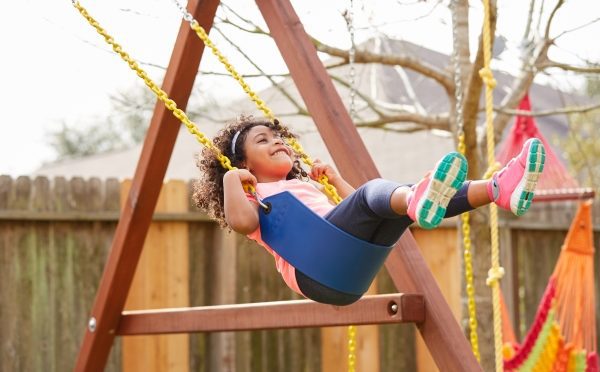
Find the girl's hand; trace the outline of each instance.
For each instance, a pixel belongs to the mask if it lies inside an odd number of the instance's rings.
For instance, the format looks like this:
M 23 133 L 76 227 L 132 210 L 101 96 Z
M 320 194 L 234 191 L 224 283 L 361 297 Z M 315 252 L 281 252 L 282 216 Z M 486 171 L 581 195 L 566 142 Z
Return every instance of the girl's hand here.
M 226 171 L 225 177 L 237 177 L 242 185 L 244 184 L 248 184 L 254 187 L 256 186 L 257 182 L 257 180 L 255 176 L 250 172 L 246 169 L 234 169 L 227 172 Z
M 316 181 L 318 181 L 320 177 L 324 175 L 328 178 L 331 183 L 337 182 L 339 175 L 331 165 L 323 163 L 320 159 L 315 159 L 310 173 L 310 178 Z
M 257 229 L 259 224 L 258 205 L 248 199 L 243 186 L 245 184 L 256 186 L 257 180 L 255 176 L 245 169 L 235 169 L 226 172 L 223 178 L 224 194 L 224 212 L 225 220 L 232 229 L 237 232 L 245 235 L 249 234 Z

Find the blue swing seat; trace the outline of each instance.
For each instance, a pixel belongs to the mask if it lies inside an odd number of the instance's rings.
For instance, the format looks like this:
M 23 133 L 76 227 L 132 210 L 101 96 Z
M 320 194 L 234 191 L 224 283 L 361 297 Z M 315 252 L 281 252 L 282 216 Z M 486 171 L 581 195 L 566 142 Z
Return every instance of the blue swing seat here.
M 261 200 L 266 204 L 270 206 L 269 210 L 259 209 L 261 236 L 266 243 L 290 264 L 312 279 L 332 289 L 349 294 L 360 295 L 365 293 L 393 247 L 388 247 L 370 243 L 357 238 L 342 230 L 316 214 L 289 192 L 286 191 Z

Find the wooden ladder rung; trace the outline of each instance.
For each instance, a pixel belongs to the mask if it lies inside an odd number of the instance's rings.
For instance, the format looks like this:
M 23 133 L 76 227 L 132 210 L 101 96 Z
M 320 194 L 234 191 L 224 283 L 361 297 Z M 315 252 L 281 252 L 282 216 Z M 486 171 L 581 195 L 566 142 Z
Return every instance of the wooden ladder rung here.
M 423 295 L 414 294 L 386 294 L 367 296 L 349 306 L 336 306 L 326 305 L 307 300 L 299 300 L 225 305 L 149 310 L 124 311 L 116 334 L 123 335 L 163 334 L 174 333 L 258 330 L 331 326 L 377 324 L 414 322 L 419 323 L 424 321 L 425 307 Z

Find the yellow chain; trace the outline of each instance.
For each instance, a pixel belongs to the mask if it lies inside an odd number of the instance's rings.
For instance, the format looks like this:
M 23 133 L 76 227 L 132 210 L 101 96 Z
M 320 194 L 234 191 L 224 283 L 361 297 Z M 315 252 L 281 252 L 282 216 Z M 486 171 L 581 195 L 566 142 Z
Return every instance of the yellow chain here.
M 257 93 L 253 91 L 240 74 L 235 69 L 210 39 L 202 26 L 194 19 L 189 22 L 191 27 L 203 42 L 212 52 L 223 65 L 229 73 L 240 85 L 248 96 L 255 104 L 260 111 L 273 122 L 276 118 L 272 111 L 268 108 L 263 100 L 259 98 Z M 301 159 L 307 166 L 312 167 L 314 162 L 311 159 L 304 151 L 301 145 L 293 137 L 286 140 L 288 145 L 299 155 Z M 318 180 L 324 187 L 324 191 L 336 204 L 340 203 L 342 199 L 339 195 L 335 187 L 329 183 L 327 176 L 323 176 Z
M 463 244 L 463 256 L 465 272 L 465 278 L 470 341 L 472 350 L 475 357 L 480 363 L 480 353 L 478 339 L 478 326 L 476 314 L 476 307 L 472 258 L 472 243 L 470 233 L 470 212 L 461 214 L 461 221 Z M 463 105 L 463 89 L 461 68 L 458 53 L 459 47 L 457 22 L 457 5 L 459 0 L 454 0 L 451 2 L 452 8 L 452 25 L 454 53 L 453 53 L 455 89 L 456 119 L 458 146 L 457 146 L 459 153 L 466 157 L 466 148 L 464 128 Z
M 122 48 L 98 23 L 79 2 L 73 2 L 74 6 L 88 22 L 104 39 L 112 48 L 145 83 L 173 114 L 178 119 L 184 124 L 189 132 L 194 135 L 200 144 L 214 151 L 222 166 L 229 170 L 238 169 L 231 165 L 231 160 L 221 153 L 214 145 L 197 127 L 188 117 L 184 111 L 178 108 L 176 104 L 147 74 Z M 208 37 L 203 28 L 194 20 L 190 24 L 192 28 L 209 49 L 210 48 L 234 79 L 238 81 L 250 98 L 256 105 L 271 121 L 275 122 L 275 115 L 249 86 L 240 75 L 220 52 Z M 348 326 L 349 340 L 349 349 L 350 355 L 349 360 L 350 372 L 355 370 L 356 326 Z M 296 139 L 290 138 L 287 143 L 300 157 L 304 163 L 312 168 L 313 162 Z M 321 176 L 319 181 L 324 187 L 325 193 L 338 205 L 342 200 L 335 187 L 329 183 L 326 176 Z M 253 186 L 247 185 L 248 191 L 254 192 Z
M 356 371 L 356 347 L 357 331 L 356 326 L 352 325 L 347 327 L 348 341 L 348 372 L 352 372 Z
M 463 256 L 465 268 L 465 274 L 467 301 L 467 305 L 469 317 L 469 321 L 470 339 L 472 350 L 477 360 L 480 361 L 480 354 L 478 344 L 478 335 L 477 330 L 478 326 L 476 314 L 476 306 L 473 274 L 472 255 L 472 243 L 470 235 L 470 214 L 468 212 L 461 214 L 463 243 L 464 247 Z M 458 152 L 464 156 L 466 152 L 465 136 L 462 132 L 458 137 Z
M 222 154 L 219 150 L 203 133 L 199 131 L 196 125 L 191 121 L 183 110 L 179 109 L 174 101 L 170 99 L 166 92 L 159 87 L 154 81 L 150 79 L 146 72 L 141 68 L 137 62 L 130 57 L 114 39 L 99 24 L 78 2 L 72 3 L 75 7 L 88 22 L 105 40 L 112 48 L 136 73 L 154 93 L 159 100 L 163 102 L 167 109 L 171 111 L 173 115 L 183 123 L 191 134 L 195 136 L 198 142 L 207 148 L 215 152 L 218 159 L 223 167 L 229 170 L 237 169 L 233 167 L 229 158 Z
M 498 212 L 497 207 L 495 203 L 490 203 L 490 210 L 491 255 L 491 265 L 486 282 L 492 289 L 493 317 L 494 329 L 495 363 L 495 368 L 496 372 L 503 372 L 502 341 L 502 329 L 500 307 L 500 290 L 499 281 L 502 277 L 504 273 L 504 269 L 500 266 L 499 253 Z M 491 167 L 496 164 L 495 155 L 495 146 L 493 120 L 493 96 L 492 92 L 496 84 L 490 67 L 491 57 L 490 12 L 490 5 L 489 0 L 484 0 L 483 48 L 484 54 L 484 67 L 480 70 L 480 75 L 485 85 L 486 123 L 488 165 Z

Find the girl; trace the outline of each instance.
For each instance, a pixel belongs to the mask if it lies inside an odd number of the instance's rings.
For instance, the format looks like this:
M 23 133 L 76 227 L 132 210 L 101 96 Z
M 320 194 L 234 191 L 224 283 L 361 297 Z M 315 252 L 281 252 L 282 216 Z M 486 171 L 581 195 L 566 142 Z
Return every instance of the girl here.
M 521 216 L 529 207 L 533 198 L 533 191 L 544 164 L 544 148 L 538 139 L 528 140 L 519 155 L 493 176 L 492 180 L 465 181 L 468 166 L 463 156 L 455 152 L 445 155 L 427 175 L 415 185 L 405 185 L 382 179 L 371 180 L 355 190 L 332 167 L 317 160 L 309 173 L 304 171 L 292 150 L 285 143 L 285 139 L 295 137 L 288 130 L 267 120 L 243 116 L 219 132 L 212 142 L 239 169 L 228 171 L 223 168 L 213 152 L 205 149 L 198 164 L 203 175 L 195 184 L 194 199 L 197 206 L 203 209 L 223 227 L 228 227 L 256 241 L 274 256 L 277 270 L 292 290 L 314 301 L 336 305 L 348 305 L 358 300 L 360 296 L 337 291 L 320 284 L 293 267 L 269 247 L 261 238 L 259 224 L 258 201 L 243 190 L 243 184 L 248 183 L 255 187 L 257 195 L 262 198 L 288 190 L 311 209 L 341 229 L 361 239 L 384 246 L 392 246 L 413 222 L 424 228 L 434 228 L 445 218 L 454 216 L 492 202 Z M 308 179 L 317 180 L 321 175 L 326 175 L 344 201 L 336 206 Z

